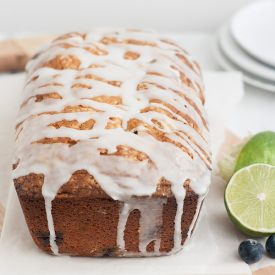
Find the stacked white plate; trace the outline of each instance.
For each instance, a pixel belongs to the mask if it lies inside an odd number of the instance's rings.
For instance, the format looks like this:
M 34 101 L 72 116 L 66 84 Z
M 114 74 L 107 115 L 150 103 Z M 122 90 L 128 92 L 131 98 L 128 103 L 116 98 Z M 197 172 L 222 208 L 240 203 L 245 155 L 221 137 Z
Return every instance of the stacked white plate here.
M 275 92 L 275 0 L 264 0 L 255 2 L 243 8 L 235 14 L 230 22 L 223 26 L 218 33 L 214 48 L 216 57 L 219 64 L 224 70 L 238 70 L 243 72 L 245 82 L 253 86 L 269 91 Z

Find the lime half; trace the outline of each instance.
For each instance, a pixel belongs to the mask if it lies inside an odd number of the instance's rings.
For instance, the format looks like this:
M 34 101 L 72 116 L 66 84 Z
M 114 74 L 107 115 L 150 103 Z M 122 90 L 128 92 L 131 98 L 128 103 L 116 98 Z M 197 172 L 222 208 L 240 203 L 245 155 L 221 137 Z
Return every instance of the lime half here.
M 268 164 L 253 164 L 241 169 L 233 175 L 226 188 L 225 193 L 225 204 L 229 215 L 234 224 L 242 231 L 246 234 L 254 237 L 270 235 L 270 234 L 275 233 L 275 167 Z

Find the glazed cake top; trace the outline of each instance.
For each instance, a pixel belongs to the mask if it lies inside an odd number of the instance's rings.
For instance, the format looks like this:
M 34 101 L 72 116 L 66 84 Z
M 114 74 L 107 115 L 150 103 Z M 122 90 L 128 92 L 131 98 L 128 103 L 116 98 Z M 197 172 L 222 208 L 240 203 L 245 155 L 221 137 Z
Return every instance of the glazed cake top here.
M 211 167 L 208 125 L 204 108 L 204 90 L 199 66 L 186 51 L 175 43 L 161 38 L 156 33 L 136 30 L 96 30 L 86 34 L 72 33 L 59 37 L 37 54 L 27 65 L 27 78 L 17 123 L 16 148 L 13 177 L 17 179 L 23 176 L 36 174 L 43 175 L 40 180 L 43 184 L 42 195 L 53 198 L 64 184 L 70 180 L 76 171 L 86 171 L 107 195 L 115 199 L 124 201 L 133 196 L 145 196 L 154 194 L 157 190 L 158 184 L 163 181 L 170 184 L 172 192 L 175 196 L 184 196 L 186 184 L 199 195 L 205 194 L 210 182 L 209 176 Z

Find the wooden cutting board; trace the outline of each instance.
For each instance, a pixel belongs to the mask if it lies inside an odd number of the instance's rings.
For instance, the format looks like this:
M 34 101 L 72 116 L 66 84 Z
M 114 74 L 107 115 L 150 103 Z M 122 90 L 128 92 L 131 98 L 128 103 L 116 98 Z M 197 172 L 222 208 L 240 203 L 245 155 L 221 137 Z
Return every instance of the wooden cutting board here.
M 49 42 L 54 39 L 54 36 L 48 35 L 43 36 L 27 37 L 24 38 L 4 40 L 0 41 L 0 72 L 16 72 L 24 70 L 26 63 L 30 57 L 32 57 L 36 51 L 38 51 L 40 47 L 44 44 Z

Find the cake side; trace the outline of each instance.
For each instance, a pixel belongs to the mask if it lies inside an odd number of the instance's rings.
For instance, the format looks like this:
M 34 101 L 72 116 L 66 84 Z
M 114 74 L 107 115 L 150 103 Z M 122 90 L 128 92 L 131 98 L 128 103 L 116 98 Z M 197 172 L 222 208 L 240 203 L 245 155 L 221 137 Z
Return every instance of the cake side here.
M 123 202 L 115 201 L 111 199 L 101 198 L 93 198 L 86 196 L 87 197 L 61 198 L 54 199 L 52 206 L 53 219 L 55 222 L 55 239 L 59 249 L 60 254 L 76 256 L 139 256 L 162 255 L 170 254 L 174 246 L 174 222 L 177 206 L 175 199 L 172 197 L 167 200 L 163 207 L 162 214 L 162 219 L 158 222 L 162 225 L 153 229 L 155 230 L 146 236 L 149 240 L 159 235 L 160 244 L 158 250 L 155 241 L 149 241 L 145 248 L 146 253 L 139 251 L 139 242 L 140 213 L 138 209 L 132 210 L 127 220 L 124 233 L 125 247 L 123 251 L 117 244 L 117 227 L 119 219 L 119 213 L 123 206 Z M 50 243 L 50 233 L 48 229 L 45 207 L 45 202 L 42 196 L 33 198 L 29 196 L 19 195 L 20 203 L 22 207 L 29 230 L 34 241 L 37 246 L 48 254 L 52 254 Z M 184 206 L 184 211 L 181 222 L 181 245 L 189 238 L 191 233 L 190 228 L 197 210 L 198 204 L 198 197 L 193 191 L 188 191 L 185 198 Z M 147 201 L 158 200 L 157 198 L 140 198 L 140 203 L 146 205 Z
M 111 249 L 114 255 L 130 255 L 132 251 L 137 255 L 162 255 L 162 233 L 174 241 L 164 253 L 177 252 L 186 238 L 181 236 L 189 227 L 189 236 L 196 219 L 198 210 L 210 182 L 211 157 L 208 144 L 209 134 L 204 106 L 204 94 L 199 67 L 186 51 L 173 42 L 161 38 L 153 33 L 134 30 L 102 30 L 85 34 L 73 33 L 60 37 L 38 54 L 28 65 L 28 74 L 17 125 L 16 150 L 13 175 L 17 192 L 30 230 L 35 241 L 38 245 L 40 231 L 49 236 L 49 251 L 55 254 L 64 253 L 75 255 L 88 255 L 78 249 L 74 252 L 67 248 L 71 245 L 65 241 L 65 249 L 60 243 L 61 235 L 67 239 L 68 234 L 80 226 L 85 218 L 69 223 L 69 217 L 66 221 L 68 228 L 59 228 L 62 224 L 61 218 L 76 212 L 70 206 L 81 211 L 86 207 L 93 216 L 90 205 L 94 204 L 94 210 L 98 212 L 108 204 L 112 210 L 110 222 L 116 225 L 116 230 L 112 229 L 112 234 L 116 235 L 115 245 L 101 247 L 104 252 L 100 252 L 100 244 L 90 255 L 108 254 L 105 249 Z M 128 233 L 138 244 L 138 250 L 127 249 L 127 236 L 128 228 L 138 228 L 139 235 Z M 32 208 L 38 206 L 40 214 L 47 227 L 37 231 L 34 226 L 40 219 Z M 93 220 L 100 224 L 99 214 L 97 220 L 94 215 Z M 164 233 L 168 230 L 172 234 Z
M 123 235 L 125 239 L 125 249 L 123 252 L 117 244 L 117 227 L 119 218 L 119 214 L 124 202 L 114 201 L 103 190 L 97 187 L 92 176 L 85 171 L 79 171 L 74 173 L 70 181 L 64 184 L 56 196 L 52 204 L 53 219 L 55 223 L 55 240 L 61 254 L 80 256 L 141 256 L 143 255 L 139 249 L 139 237 L 140 213 L 138 209 L 132 210 L 128 218 Z M 43 183 L 43 176 L 32 174 L 15 180 L 15 186 L 24 214 L 29 230 L 34 241 L 37 246 L 48 254 L 52 254 L 45 208 L 45 202 L 41 191 L 41 187 Z M 150 232 L 148 238 L 153 238 L 157 236 L 160 241 L 159 250 L 155 245 L 155 241 L 148 241 L 146 248 L 146 256 L 170 254 L 173 248 L 174 222 L 177 206 L 175 199 L 171 191 L 171 185 L 162 179 L 152 197 L 143 198 L 139 198 L 140 203 L 146 205 L 154 200 L 167 199 L 163 205 L 161 219 L 153 234 Z M 196 220 L 195 214 L 200 206 L 198 195 L 188 188 L 184 203 L 184 211 L 181 218 L 181 244 L 183 245 L 187 238 L 191 237 L 192 230 L 190 227 Z M 99 191 L 94 191 L 96 187 Z

